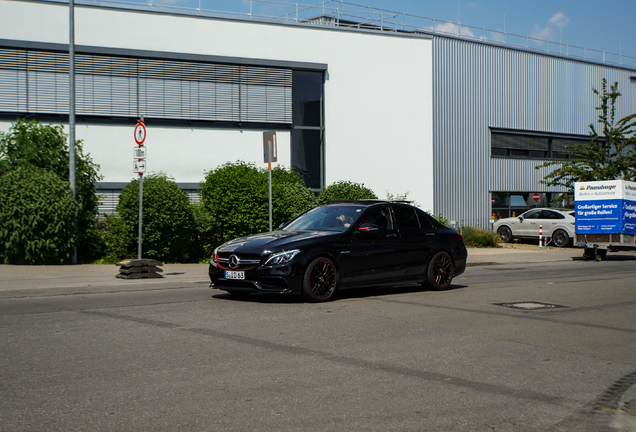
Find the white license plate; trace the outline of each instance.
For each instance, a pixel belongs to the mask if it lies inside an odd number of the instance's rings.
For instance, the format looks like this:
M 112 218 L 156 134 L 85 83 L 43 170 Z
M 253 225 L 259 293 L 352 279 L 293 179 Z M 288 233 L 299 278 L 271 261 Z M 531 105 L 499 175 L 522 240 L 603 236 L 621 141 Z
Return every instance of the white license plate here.
M 245 272 L 243 271 L 225 271 L 225 278 L 228 279 L 239 279 L 244 280 L 245 278 Z

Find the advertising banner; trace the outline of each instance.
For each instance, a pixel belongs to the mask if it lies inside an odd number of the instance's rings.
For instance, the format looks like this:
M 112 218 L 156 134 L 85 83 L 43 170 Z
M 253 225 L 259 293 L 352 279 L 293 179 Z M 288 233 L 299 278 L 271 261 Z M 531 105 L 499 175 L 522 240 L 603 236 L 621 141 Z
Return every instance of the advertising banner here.
M 636 183 L 619 180 L 610 181 L 578 182 L 574 186 L 575 203 L 576 233 L 581 234 L 636 234 Z

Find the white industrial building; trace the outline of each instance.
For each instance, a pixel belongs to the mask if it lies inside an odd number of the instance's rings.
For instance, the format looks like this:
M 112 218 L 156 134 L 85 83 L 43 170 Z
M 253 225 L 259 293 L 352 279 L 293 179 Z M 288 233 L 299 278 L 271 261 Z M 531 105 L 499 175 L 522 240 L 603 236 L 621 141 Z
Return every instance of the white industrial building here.
M 300 171 L 309 187 L 317 191 L 340 179 L 363 183 L 381 196 L 406 193 L 424 209 L 464 223 L 487 226 L 493 212 L 505 216 L 532 204 L 530 195 L 539 191 L 543 204 L 557 191 L 538 184 L 547 171 L 533 169 L 541 161 L 560 158 L 564 145 L 586 139 L 589 124 L 595 122 L 597 100 L 590 90 L 600 87 L 602 78 L 620 84 L 619 117 L 636 112 L 636 59 L 561 46 L 544 49 L 541 43 L 458 27 L 455 35 L 436 31 L 435 24 L 415 26 L 404 15 L 349 9 L 337 1 L 306 9 L 290 4 L 288 14 L 253 14 L 256 1 L 249 1 L 249 13 L 229 15 L 196 7 L 190 10 L 167 9 L 151 4 L 80 1 L 75 6 L 76 135 L 101 169 L 99 192 L 105 196 L 103 211 L 111 209 L 118 192 L 133 178 L 133 127 L 141 116 L 147 128 L 147 172 L 165 172 L 194 195 L 206 172 L 227 162 L 248 161 L 263 167 L 262 132 L 275 129 L 278 141 L 278 164 Z M 0 0 L 0 130 L 6 131 L 18 116 L 59 124 L 68 124 L 68 77 L 69 3 L 55 1 Z

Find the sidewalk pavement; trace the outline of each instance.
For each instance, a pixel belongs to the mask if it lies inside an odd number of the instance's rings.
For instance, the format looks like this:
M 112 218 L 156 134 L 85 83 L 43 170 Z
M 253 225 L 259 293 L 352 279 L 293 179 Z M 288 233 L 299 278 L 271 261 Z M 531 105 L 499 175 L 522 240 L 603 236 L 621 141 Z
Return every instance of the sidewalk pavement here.
M 164 278 L 128 280 L 115 278 L 120 268 L 114 265 L 100 265 L 88 264 L 71 266 L 30 266 L 0 265 L 0 298 L 11 298 L 79 294 L 87 294 L 115 292 L 188 288 L 208 286 L 207 264 L 167 264 L 162 267 Z M 582 249 L 576 248 L 541 248 L 527 244 L 523 245 L 497 248 L 468 248 L 468 267 L 488 265 L 549 262 L 577 260 L 582 259 Z M 636 259 L 636 254 L 627 253 L 629 259 Z

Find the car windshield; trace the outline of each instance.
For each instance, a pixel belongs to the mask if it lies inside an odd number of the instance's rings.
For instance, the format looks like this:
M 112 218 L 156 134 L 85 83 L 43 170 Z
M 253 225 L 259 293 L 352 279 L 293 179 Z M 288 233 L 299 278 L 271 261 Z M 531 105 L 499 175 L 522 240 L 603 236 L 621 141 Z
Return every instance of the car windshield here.
M 301 215 L 282 228 L 282 230 L 307 230 L 330 231 L 344 231 L 358 219 L 358 218 L 366 206 L 356 205 L 332 205 L 317 207 Z

